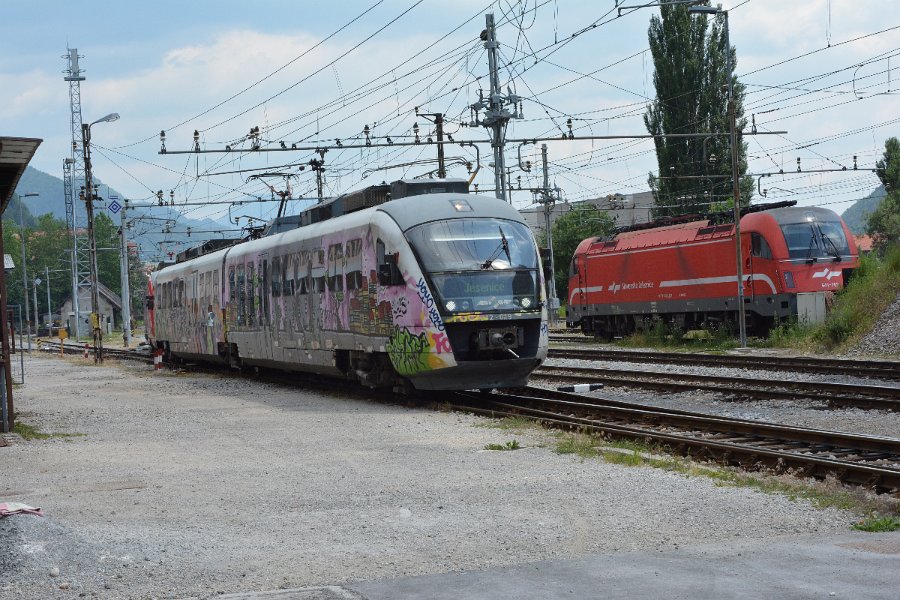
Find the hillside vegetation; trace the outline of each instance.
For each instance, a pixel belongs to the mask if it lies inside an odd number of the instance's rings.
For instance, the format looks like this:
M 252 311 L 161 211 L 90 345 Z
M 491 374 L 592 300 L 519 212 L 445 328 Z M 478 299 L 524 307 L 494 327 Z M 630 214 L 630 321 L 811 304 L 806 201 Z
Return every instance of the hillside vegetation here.
M 862 257 L 860 267 L 854 274 L 848 286 L 836 294 L 832 309 L 825 321 L 815 326 L 805 327 L 794 324 L 784 324 L 773 331 L 766 345 L 776 347 L 785 347 L 808 351 L 831 352 L 848 350 L 858 344 L 863 337 L 871 331 L 879 318 L 900 295 L 900 245 L 894 245 L 881 260 L 873 256 Z

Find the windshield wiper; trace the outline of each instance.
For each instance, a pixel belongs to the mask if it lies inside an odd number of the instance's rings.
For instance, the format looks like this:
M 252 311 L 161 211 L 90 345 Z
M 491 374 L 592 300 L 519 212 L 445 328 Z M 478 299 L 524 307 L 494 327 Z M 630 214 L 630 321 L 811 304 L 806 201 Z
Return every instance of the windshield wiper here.
M 811 234 L 806 257 L 806 261 L 809 263 L 817 262 L 818 257 L 812 257 L 812 252 L 814 248 L 818 249 L 815 232 L 810 227 L 810 234 Z
M 840 260 L 841 256 L 840 252 L 835 243 L 831 238 L 823 234 L 822 233 L 823 246 L 830 245 L 833 250 L 832 256 L 834 257 L 834 261 L 836 262 Z
M 505 253 L 510 266 L 512 266 L 511 256 L 508 241 L 501 227 L 498 227 L 502 241 L 498 247 L 485 262 L 481 265 L 481 269 L 484 270 L 491 269 L 493 261 L 499 257 L 501 251 Z

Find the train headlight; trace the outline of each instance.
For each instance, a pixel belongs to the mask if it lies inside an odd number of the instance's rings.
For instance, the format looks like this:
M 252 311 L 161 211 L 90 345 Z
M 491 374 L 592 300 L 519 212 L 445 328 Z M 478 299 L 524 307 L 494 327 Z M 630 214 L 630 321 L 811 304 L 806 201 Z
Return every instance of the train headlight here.
M 527 298 L 522 298 L 521 302 L 520 303 L 523 308 L 528 308 L 530 307 L 532 303 L 531 299 L 526 297 Z
M 448 311 L 452 311 L 456 310 L 457 306 L 455 302 L 456 301 L 451 300 L 447 302 L 446 301 L 445 307 Z

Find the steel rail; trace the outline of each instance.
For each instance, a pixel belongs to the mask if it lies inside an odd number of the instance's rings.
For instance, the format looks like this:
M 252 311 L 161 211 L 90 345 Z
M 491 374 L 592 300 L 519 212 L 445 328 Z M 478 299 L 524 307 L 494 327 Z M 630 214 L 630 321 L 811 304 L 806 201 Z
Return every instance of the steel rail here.
M 733 398 L 782 398 L 790 400 L 805 398 L 825 402 L 828 408 L 849 407 L 895 411 L 900 410 L 900 387 L 805 381 L 770 380 L 766 379 L 658 372 L 654 371 L 630 371 L 597 367 L 591 368 L 546 365 L 532 373 L 532 377 L 566 381 L 584 382 L 588 380 L 597 380 L 613 386 L 632 387 L 665 391 L 690 391 L 705 390 L 723 393 Z
M 487 415 L 525 415 L 557 426 L 594 431 L 617 437 L 652 441 L 685 453 L 697 451 L 726 463 L 746 467 L 770 466 L 778 471 L 793 470 L 822 479 L 831 474 L 849 482 L 872 487 L 882 492 L 897 492 L 900 488 L 900 440 L 789 426 L 739 419 L 731 419 L 686 411 L 653 408 L 621 402 L 614 402 L 537 388 L 525 388 L 527 396 L 500 394 L 456 394 L 455 407 Z
M 824 374 L 840 374 L 889 380 L 900 380 L 900 361 L 886 361 L 831 359 L 804 357 L 771 357 L 740 355 L 718 355 L 703 353 L 690 353 L 593 349 L 570 349 L 550 348 L 547 358 L 674 364 L 745 368 L 767 370 L 804 372 Z

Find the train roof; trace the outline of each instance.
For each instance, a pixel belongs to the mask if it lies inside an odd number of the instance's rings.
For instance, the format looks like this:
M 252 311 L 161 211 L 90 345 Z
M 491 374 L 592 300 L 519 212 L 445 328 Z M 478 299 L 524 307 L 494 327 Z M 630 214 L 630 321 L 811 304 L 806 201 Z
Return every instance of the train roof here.
M 425 196 L 409 197 L 393 200 L 379 206 L 378 210 L 385 212 L 405 231 L 416 225 L 437 220 L 494 217 L 524 223 L 522 215 L 507 202 L 489 196 L 448 193 L 438 193 Z

